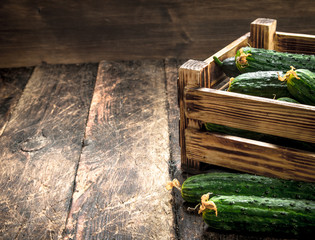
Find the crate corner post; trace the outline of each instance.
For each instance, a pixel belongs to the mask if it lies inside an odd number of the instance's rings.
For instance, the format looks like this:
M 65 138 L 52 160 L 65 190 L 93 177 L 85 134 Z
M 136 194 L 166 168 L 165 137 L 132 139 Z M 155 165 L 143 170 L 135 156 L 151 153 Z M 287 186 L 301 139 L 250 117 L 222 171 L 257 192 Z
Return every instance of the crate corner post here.
M 274 44 L 274 40 L 276 35 L 276 32 L 277 20 L 273 19 L 265 18 L 258 18 L 250 24 L 250 45 L 255 48 L 264 48 L 270 50 L 274 50 L 275 46 Z
M 186 149 L 186 141 L 185 134 L 187 126 L 198 128 L 200 127 L 200 123 L 197 121 L 192 119 L 188 119 L 185 113 L 185 103 L 184 98 L 185 100 L 184 94 L 186 88 L 190 88 L 203 87 L 209 83 L 205 79 L 209 77 L 209 66 L 206 62 L 202 61 L 194 60 L 189 60 L 183 64 L 179 69 L 178 88 L 178 99 L 180 111 L 179 135 L 180 139 L 181 157 L 181 168 L 187 170 L 200 170 L 200 162 L 187 158 Z

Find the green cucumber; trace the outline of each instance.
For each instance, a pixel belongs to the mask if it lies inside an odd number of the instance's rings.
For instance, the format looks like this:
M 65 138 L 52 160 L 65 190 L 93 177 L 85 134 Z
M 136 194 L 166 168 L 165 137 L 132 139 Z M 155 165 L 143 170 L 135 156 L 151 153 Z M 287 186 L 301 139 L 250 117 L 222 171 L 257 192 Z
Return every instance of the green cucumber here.
M 209 227 L 217 230 L 244 233 L 250 233 L 266 235 L 276 235 L 301 237 L 305 238 L 315 234 L 315 230 L 314 226 L 315 222 L 315 201 L 260 197 L 252 196 L 215 196 L 209 199 L 215 204 L 217 212 L 217 217 L 213 210 L 207 209 L 202 213 L 202 217 Z
M 272 50 L 268 50 L 260 48 L 244 47 L 245 48 L 240 48 L 237 52 L 235 57 L 236 65 L 240 72 L 244 73 L 245 72 L 268 71 L 273 70 L 287 71 L 292 65 L 296 68 L 307 68 L 312 71 L 315 71 L 315 55 L 296 54 L 292 53 L 280 52 Z
M 183 183 L 181 189 L 181 194 L 184 200 L 188 202 L 196 203 L 200 202 L 201 196 L 209 192 L 213 193 L 215 195 L 240 195 L 255 196 L 274 197 L 300 199 L 315 200 L 315 183 L 280 179 L 262 176 L 258 176 L 250 174 L 228 173 L 219 172 L 221 173 L 210 173 L 194 175 L 186 179 Z
M 311 72 L 310 70 L 306 69 L 300 69 L 294 70 L 294 68 L 293 68 L 287 72 L 283 77 L 281 76 L 280 75 L 279 80 L 288 82 L 287 83 L 287 88 L 291 95 L 301 103 L 311 105 L 315 105 L 315 72 Z
M 223 125 L 211 123 L 205 123 L 204 125 L 206 130 L 210 132 L 223 133 L 225 134 L 237 136 L 251 139 L 256 140 L 261 140 L 264 138 L 265 134 L 260 133 L 246 130 L 230 127 Z
M 310 143 L 291 139 L 277 136 L 250 131 L 245 130 L 226 126 L 212 123 L 205 123 L 204 125 L 206 130 L 210 132 L 221 133 L 236 136 L 250 139 L 254 140 L 261 141 L 278 145 L 280 144 L 285 147 L 292 148 L 300 149 L 301 150 L 314 152 L 315 150 L 315 144 Z M 288 97 L 285 101 L 289 101 Z
M 241 74 L 240 73 L 240 72 L 236 66 L 235 57 L 233 57 L 227 58 L 222 61 L 221 61 L 216 57 L 214 56 L 213 58 L 215 63 L 217 64 L 228 77 L 235 77 Z
M 283 97 L 290 96 L 290 93 L 287 87 L 287 85 L 280 81 L 277 76 L 285 74 L 281 71 L 259 71 L 257 72 L 252 72 L 244 73 L 238 76 L 231 80 L 230 85 L 227 91 L 233 92 L 262 97 L 271 98 L 278 98 Z
M 300 103 L 298 101 L 290 97 L 282 97 L 277 99 L 278 101 L 282 101 L 294 103 Z

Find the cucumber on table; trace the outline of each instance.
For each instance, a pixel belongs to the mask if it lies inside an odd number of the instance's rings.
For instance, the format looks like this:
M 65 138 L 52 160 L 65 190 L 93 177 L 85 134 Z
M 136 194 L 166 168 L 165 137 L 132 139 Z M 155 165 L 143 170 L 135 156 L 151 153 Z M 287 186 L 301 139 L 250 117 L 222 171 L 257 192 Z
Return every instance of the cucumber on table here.
M 290 93 L 288 89 L 286 84 L 278 80 L 278 75 L 284 75 L 284 72 L 280 71 L 259 71 L 257 72 L 252 72 L 244 73 L 236 77 L 231 79 L 228 91 L 233 92 L 262 97 L 271 98 L 277 98 L 290 96 Z
M 261 48 L 244 47 L 238 50 L 235 57 L 236 65 L 240 72 L 244 73 L 245 72 L 268 71 L 272 70 L 287 71 L 292 65 L 296 68 L 307 68 L 312 71 L 315 71 L 315 55 L 296 54 L 284 52 L 280 52 L 272 50 L 268 50 Z
M 271 197 L 283 198 L 315 200 L 315 183 L 280 179 L 262 176 L 258 176 L 250 174 L 232 173 L 227 173 L 220 172 L 216 173 L 208 173 L 195 175 L 188 178 L 183 182 L 181 189 L 181 195 L 185 201 L 193 203 L 199 203 L 202 195 L 210 192 L 214 195 L 239 195 Z
M 211 228 L 219 230 L 243 233 L 252 233 L 272 235 L 278 234 L 283 236 L 286 235 L 302 237 L 307 237 L 315 234 L 315 230 L 314 226 L 315 222 L 315 201 L 274 198 L 251 196 L 233 196 L 215 196 L 210 198 L 208 202 L 215 211 L 208 209 L 204 210 L 202 214 L 203 219 L 209 226 Z

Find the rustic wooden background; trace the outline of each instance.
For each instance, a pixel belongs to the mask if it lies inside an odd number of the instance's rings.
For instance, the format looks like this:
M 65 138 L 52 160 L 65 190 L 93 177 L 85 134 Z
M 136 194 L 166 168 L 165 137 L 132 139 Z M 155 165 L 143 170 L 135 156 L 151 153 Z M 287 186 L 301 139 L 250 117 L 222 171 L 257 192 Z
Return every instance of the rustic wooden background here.
M 96 1 L 71 0 L 65 1 L 0 0 L 0 239 L 186 239 L 265 240 L 284 239 L 271 236 L 262 237 L 215 232 L 208 228 L 197 213 L 187 211 L 187 206 L 176 189 L 171 193 L 165 190 L 165 183 L 176 176 L 181 182 L 190 175 L 181 170 L 178 129 L 179 111 L 177 103 L 177 80 L 179 67 L 188 59 L 203 60 L 248 31 L 251 22 L 260 17 L 278 19 L 278 31 L 315 34 L 315 5 L 313 0 L 294 1 L 290 0 L 240 1 L 144 0 Z
M 59 63 L 75 63 L 98 62 L 105 59 L 110 60 L 139 59 L 148 58 L 161 59 L 167 57 L 185 59 L 190 58 L 202 60 L 211 55 L 241 35 L 249 31 L 249 23 L 260 17 L 278 19 L 278 31 L 315 34 L 315 0 L 261 0 L 243 1 L 228 0 L 222 1 L 202 0 L 153 0 L 149 1 L 141 0 L 109 0 L 105 1 L 99 0 L 92 1 L 76 0 L 63 1 L 59 0 L 52 1 L 46 0 L 41 1 L 21 0 L 1 0 L 0 5 L 0 67 L 34 66 L 44 62 L 52 64 Z

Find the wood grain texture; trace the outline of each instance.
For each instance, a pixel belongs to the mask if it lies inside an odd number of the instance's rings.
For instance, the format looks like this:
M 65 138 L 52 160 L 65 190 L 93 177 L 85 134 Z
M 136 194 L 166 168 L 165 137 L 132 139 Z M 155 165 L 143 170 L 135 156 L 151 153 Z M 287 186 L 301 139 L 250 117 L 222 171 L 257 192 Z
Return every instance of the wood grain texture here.
M 0 6 L 0 67 L 27 66 L 33 66 L 43 62 L 58 63 L 98 62 L 104 59 L 112 60 L 127 59 L 142 59 L 149 58 L 162 59 L 166 57 L 172 57 L 186 59 L 197 59 L 202 60 L 210 56 L 240 36 L 249 31 L 249 24 L 257 18 L 263 17 L 277 19 L 279 31 L 310 34 L 315 34 L 315 8 L 313 0 L 267 0 L 263 1 L 255 0 L 240 4 L 238 1 L 231 0 L 221 1 L 180 1 L 156 0 L 150 1 L 136 0 L 132 1 L 128 0 L 117 1 L 111 0 L 103 1 L 99 0 L 91 2 L 82 0 L 74 1 L 34 1 L 2 0 Z
M 275 41 L 274 41 L 276 33 L 277 20 L 273 19 L 259 18 L 257 19 L 251 23 L 250 27 L 251 37 L 251 46 L 257 48 L 263 48 L 271 50 L 274 50 Z
M 245 34 L 234 40 L 233 41 L 223 48 L 219 50 L 214 54 L 203 61 L 209 64 L 212 62 L 213 62 L 213 56 L 215 56 L 219 58 L 220 60 L 224 60 L 225 58 L 234 57 L 236 54 L 238 49 L 242 47 L 247 46 L 249 43 L 250 34 L 249 32 Z
M 167 107 L 166 105 L 168 116 L 168 120 L 170 139 L 170 155 L 171 159 L 170 162 L 170 166 L 171 176 L 176 176 L 178 172 L 181 172 L 180 164 L 181 165 L 180 159 L 181 157 L 179 138 L 179 125 L 180 113 L 179 109 L 178 82 L 178 69 L 184 62 L 183 60 L 173 59 L 166 59 L 165 62 L 166 89 L 167 97 Z
M 14 68 L 12 69 L 0 69 L 0 136 L 1 136 L 10 118 L 11 114 L 15 107 L 20 97 L 27 82 L 31 75 L 33 68 Z
M 188 125 L 195 125 L 197 128 L 199 125 L 198 121 L 191 120 L 187 118 L 185 111 L 185 104 L 184 100 L 185 100 L 184 90 L 187 88 L 191 88 L 202 87 L 206 82 L 201 79 L 209 79 L 208 68 L 208 64 L 202 61 L 193 60 L 189 60 L 182 65 L 179 69 L 178 92 L 178 97 L 180 112 L 180 127 L 179 131 L 181 151 L 181 168 L 193 168 L 198 169 L 200 166 L 199 162 L 189 160 L 186 156 L 186 148 L 185 144 L 184 131 Z
M 219 166 L 259 175 L 305 181 L 315 182 L 315 153 L 301 151 L 294 149 L 285 148 L 275 145 L 247 139 L 223 135 L 213 134 L 190 128 L 185 131 L 186 136 L 187 157 L 193 159 L 202 159 L 202 161 Z
M 315 54 L 315 35 L 303 34 L 288 33 L 280 32 L 276 32 L 275 43 L 275 50 L 283 52 L 288 52 L 304 54 Z
M 97 68 L 97 64 L 85 64 L 81 65 L 45 65 L 36 67 L 0 139 L 0 195 L 0 239 L 60 239 L 64 229 L 71 198 L 76 169 L 80 156 L 86 120 L 92 95 Z
M 309 105 L 280 102 L 270 99 L 223 91 L 205 88 L 187 89 L 185 95 L 185 111 L 187 117 L 205 122 L 210 122 L 247 130 L 308 142 L 315 143 L 315 107 Z
M 171 204 L 171 194 L 165 188 L 165 184 L 170 180 L 168 164 L 170 158 L 169 151 L 168 117 L 166 107 L 166 93 L 164 65 L 163 61 L 124 61 L 114 62 L 102 61 L 100 65 L 85 135 L 84 146 L 78 170 L 72 204 L 68 218 L 65 239 L 173 239 L 175 235 L 173 228 L 174 221 Z

